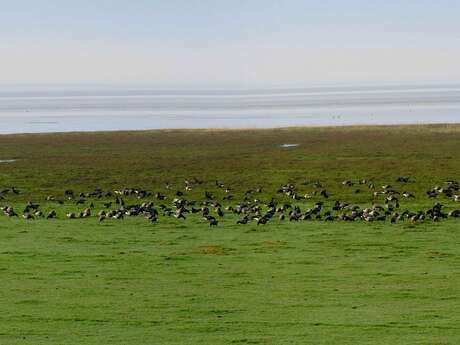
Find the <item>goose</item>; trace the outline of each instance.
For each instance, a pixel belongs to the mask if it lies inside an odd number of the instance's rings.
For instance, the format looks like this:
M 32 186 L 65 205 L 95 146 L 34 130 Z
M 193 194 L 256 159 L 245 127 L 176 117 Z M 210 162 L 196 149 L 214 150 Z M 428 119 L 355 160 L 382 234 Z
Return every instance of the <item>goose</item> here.
M 71 219 L 75 219 L 76 218 L 76 214 L 72 212 L 66 214 L 67 218 Z
M 401 194 L 406 198 L 414 198 L 416 197 L 412 194 L 408 192 L 405 191 Z
M 117 212 L 111 217 L 118 220 L 122 219 L 120 220 L 124 219 L 124 216 L 122 212 Z
M 438 194 L 436 191 L 432 190 L 433 191 L 427 191 L 426 193 L 429 198 L 435 198 L 439 195 Z
M 182 219 L 186 220 L 186 219 L 185 215 L 181 212 L 177 212 L 179 213 L 175 213 L 174 216 L 176 219 Z
M 12 207 L 5 207 L 4 210 L 5 215 L 7 215 L 9 217 L 18 217 L 18 215 L 14 210 Z
M 307 212 L 301 215 L 300 214 L 299 220 L 303 221 L 312 220 L 313 213 L 307 211 Z
M 34 204 L 34 203 L 30 201 L 26 204 L 26 208 L 28 209 L 39 210 L 37 209 L 41 206 L 38 204 Z
M 213 202 L 215 203 L 211 203 L 211 207 L 212 206 L 215 208 L 220 208 L 223 206 L 218 202 Z
M 258 219 L 257 220 L 257 225 L 263 224 L 262 225 L 268 224 L 267 223 L 269 219 L 270 218 L 268 218 L 264 216 L 263 216 Z
M 398 177 L 396 180 L 396 182 L 405 183 L 409 182 L 409 177 Z
M 52 210 L 47 214 L 46 219 L 53 219 L 57 217 L 57 215 L 55 210 Z
M 391 196 L 385 198 L 385 202 L 384 200 L 385 205 L 387 205 L 391 203 L 398 203 L 399 201 L 400 200 L 392 195 L 389 195 Z
M 460 217 L 460 210 L 453 210 L 448 213 L 448 217 L 451 217 L 456 218 Z
M 218 221 L 215 217 L 211 216 L 210 217 L 209 215 L 204 217 L 208 222 L 209 220 L 210 226 L 216 226 L 218 225 Z
M 292 212 L 289 217 L 289 221 L 298 221 L 300 219 L 301 215 L 296 213 Z
M 337 200 L 332 208 L 333 210 L 338 211 L 342 210 L 348 206 L 350 204 L 342 202 L 341 202 Z
M 157 216 L 158 215 L 152 214 L 146 218 L 149 220 L 150 220 L 151 223 L 153 223 L 157 222 L 158 219 Z
M 50 195 L 49 195 L 44 199 L 47 201 L 55 201 L 56 200 L 54 196 Z
M 324 218 L 325 223 L 326 222 L 330 222 L 334 220 L 334 218 L 330 213 L 328 216 L 327 214 Z
M 65 196 L 69 198 L 69 199 L 74 197 L 74 191 L 72 190 L 66 190 L 64 193 Z
M 158 192 L 155 194 L 155 197 L 159 200 L 166 200 L 167 198 L 167 196 L 162 194 Z
M 363 215 L 363 218 L 362 219 L 367 222 L 372 222 L 376 219 L 373 216 L 369 215 Z
M 384 214 L 382 215 L 380 215 L 376 217 L 376 221 L 386 221 L 386 215 Z
M 237 223 L 238 224 L 246 224 L 250 221 L 249 220 L 248 216 L 244 216 L 243 218 L 238 220 Z
M 399 214 L 397 213 L 396 213 L 391 217 L 390 222 L 393 224 L 397 222 L 399 218 Z

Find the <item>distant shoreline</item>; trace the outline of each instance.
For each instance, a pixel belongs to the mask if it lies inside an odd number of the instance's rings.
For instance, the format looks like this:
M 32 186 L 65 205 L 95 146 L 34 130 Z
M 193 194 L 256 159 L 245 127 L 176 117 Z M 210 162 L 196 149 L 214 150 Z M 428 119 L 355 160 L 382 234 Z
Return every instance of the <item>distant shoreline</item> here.
M 169 128 L 147 129 L 128 129 L 126 130 L 122 129 L 94 131 L 77 131 L 37 132 L 9 133 L 0 133 L 1 137 L 12 136 L 65 135 L 79 134 L 86 135 L 108 134 L 125 133 L 137 133 L 156 132 L 160 133 L 169 132 L 233 132 L 262 131 L 280 131 L 317 129 L 318 130 L 347 130 L 395 129 L 423 128 L 430 129 L 449 129 L 460 130 L 460 121 L 452 123 L 439 122 L 441 123 L 418 123 L 396 124 L 361 124 L 339 125 L 315 125 L 299 126 L 267 127 L 223 128 Z

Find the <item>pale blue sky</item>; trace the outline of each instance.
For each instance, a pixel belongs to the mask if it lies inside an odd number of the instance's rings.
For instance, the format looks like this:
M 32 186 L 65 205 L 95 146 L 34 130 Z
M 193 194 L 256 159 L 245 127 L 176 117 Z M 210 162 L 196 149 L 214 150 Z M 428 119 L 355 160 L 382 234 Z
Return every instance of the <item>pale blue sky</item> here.
M 80 83 L 84 82 L 149 83 L 161 85 L 280 85 L 325 83 L 374 82 L 460 81 L 460 1 L 448 0 L 327 1 L 289 0 L 217 0 L 213 1 L 175 0 L 152 1 L 86 0 L 0 0 L 0 83 Z

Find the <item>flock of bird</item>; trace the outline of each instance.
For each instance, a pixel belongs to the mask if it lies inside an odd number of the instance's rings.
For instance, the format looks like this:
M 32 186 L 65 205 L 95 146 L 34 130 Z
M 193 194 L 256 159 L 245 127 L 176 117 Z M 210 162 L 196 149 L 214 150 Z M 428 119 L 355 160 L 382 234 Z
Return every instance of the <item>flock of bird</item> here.
M 343 187 L 352 189 L 353 193 L 371 192 L 373 203 L 368 207 L 363 207 L 340 200 L 329 201 L 333 198 L 320 181 L 311 182 L 305 181 L 301 185 L 311 185 L 314 191 L 304 194 L 299 192 L 295 185 L 289 183 L 278 188 L 276 196 L 264 201 L 260 200 L 261 187 L 244 191 L 242 200 L 237 203 L 231 189 L 219 180 L 214 183 L 219 192 L 214 192 L 203 189 L 203 197 L 196 201 L 186 197 L 187 192 L 201 188 L 203 181 L 195 178 L 185 181 L 181 190 L 171 191 L 173 187 L 168 183 L 164 187 L 172 193 L 154 193 L 143 189 L 133 188 L 104 192 L 100 187 L 89 193 L 77 193 L 72 190 L 66 190 L 61 197 L 51 196 L 46 197 L 46 211 L 37 203 L 29 201 L 20 213 L 11 205 L 4 205 L 1 209 L 7 217 L 22 217 L 28 220 L 43 218 L 50 219 L 58 218 L 57 205 L 63 205 L 68 209 L 70 205 L 76 205 L 83 210 L 65 213 L 68 219 L 86 218 L 97 216 L 100 223 L 110 219 L 121 219 L 134 216 L 142 216 L 154 224 L 162 217 L 172 217 L 185 220 L 189 214 L 198 214 L 212 226 L 217 226 L 220 220 L 229 214 L 238 215 L 237 224 L 255 223 L 259 225 L 268 223 L 274 219 L 285 220 L 297 222 L 311 220 L 330 222 L 337 221 L 389 221 L 393 223 L 405 221 L 422 222 L 426 220 L 437 221 L 449 218 L 460 218 L 460 209 L 453 209 L 447 212 L 443 204 L 438 201 L 441 196 L 456 202 L 460 202 L 460 183 L 453 180 L 446 181 L 442 186 L 436 186 L 426 192 L 427 198 L 436 200 L 431 207 L 418 210 L 403 209 L 400 204 L 402 199 L 415 199 L 415 195 L 404 190 L 398 191 L 390 185 L 376 187 L 374 183 L 366 180 L 353 181 L 347 180 L 342 182 Z M 0 190 L 0 201 L 6 202 L 10 194 L 18 195 L 22 192 L 14 187 Z M 409 177 L 399 177 L 396 182 L 403 185 L 409 182 Z M 131 203 L 126 200 L 137 200 Z

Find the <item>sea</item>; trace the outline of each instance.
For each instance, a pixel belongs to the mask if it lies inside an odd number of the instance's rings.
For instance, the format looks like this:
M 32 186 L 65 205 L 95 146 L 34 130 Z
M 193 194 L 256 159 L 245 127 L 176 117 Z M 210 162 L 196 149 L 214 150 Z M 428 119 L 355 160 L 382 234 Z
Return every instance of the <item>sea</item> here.
M 299 126 L 327 126 L 405 124 L 460 123 L 460 83 L 437 84 L 342 85 L 325 85 L 302 87 L 230 88 L 163 88 L 148 86 L 88 85 L 0 85 L 0 134 L 84 131 L 141 130 L 156 129 L 199 128 L 233 129 L 246 128 L 269 128 Z

